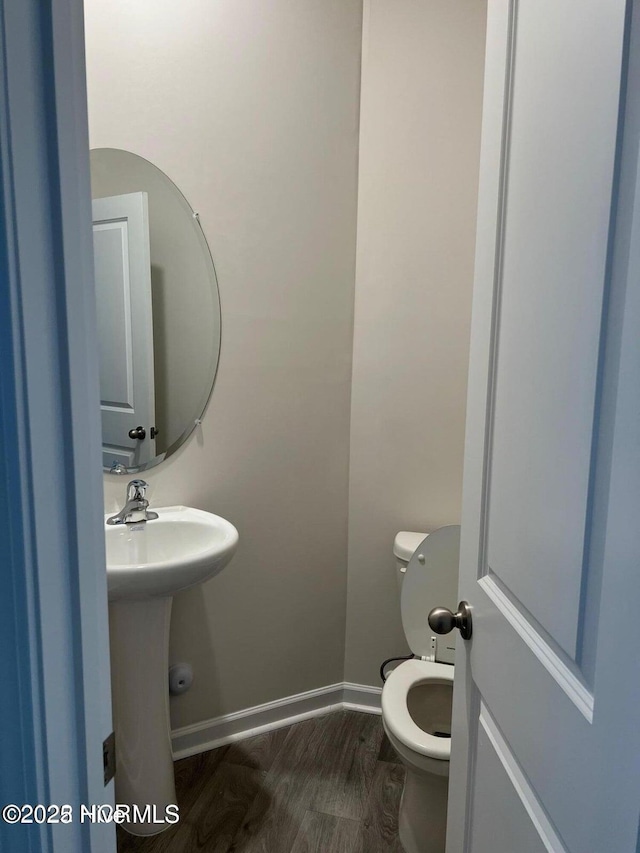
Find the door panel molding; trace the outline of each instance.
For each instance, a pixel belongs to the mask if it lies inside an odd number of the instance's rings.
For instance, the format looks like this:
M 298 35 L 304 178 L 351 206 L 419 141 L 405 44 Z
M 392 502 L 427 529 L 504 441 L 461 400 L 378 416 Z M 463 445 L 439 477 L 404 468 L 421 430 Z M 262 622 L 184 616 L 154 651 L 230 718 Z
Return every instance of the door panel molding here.
M 503 274 L 503 256 L 506 221 L 506 208 L 510 127 L 510 114 L 515 56 L 515 40 L 518 0 L 506 0 L 490 22 L 495 32 L 487 34 L 487 43 L 505 46 L 501 55 L 496 52 L 486 64 L 485 75 L 482 136 L 487 160 L 492 159 L 496 170 L 495 190 L 489 186 L 482 186 L 483 179 L 481 174 L 481 194 L 479 198 L 479 223 L 482 201 L 486 197 L 486 209 L 495 206 L 495 233 L 486 235 L 483 241 L 478 240 L 476 262 L 476 276 L 478 268 L 493 281 L 488 318 L 490 330 L 486 360 L 487 374 L 484 433 L 484 449 L 481 485 L 478 578 L 484 577 L 488 570 L 486 555 L 489 519 L 489 505 L 485 497 L 490 494 L 495 392 L 498 352 L 498 335 Z M 493 101 L 492 92 L 501 92 L 501 97 Z M 493 252 L 484 251 L 493 244 Z
M 605 344 L 604 328 L 605 318 L 600 326 L 600 339 L 592 348 L 593 384 L 586 392 L 588 407 L 583 422 L 584 434 L 592 433 L 584 449 L 585 460 L 581 509 L 573 512 L 576 550 L 555 569 L 544 560 L 535 565 L 559 585 L 557 601 L 546 602 L 537 585 L 529 583 L 529 591 L 537 599 L 529 601 L 525 589 L 512 589 L 508 576 L 514 567 L 489 561 L 489 550 L 493 504 L 492 497 L 495 431 L 496 427 L 496 392 L 500 367 L 500 339 L 503 296 L 504 256 L 508 218 L 514 79 L 517 69 L 516 50 L 521 0 L 504 0 L 494 4 L 494 26 L 501 41 L 502 54 L 493 56 L 487 70 L 491 78 L 485 82 L 485 92 L 502 94 L 495 102 L 486 104 L 483 124 L 484 168 L 491 168 L 494 182 L 495 235 L 479 234 L 476 275 L 492 281 L 491 304 L 491 329 L 487 368 L 484 439 L 485 445 L 481 495 L 479 501 L 481 520 L 479 534 L 478 578 L 490 575 L 497 577 L 512 600 L 519 602 L 522 614 L 531 617 L 531 630 L 552 638 L 551 648 L 559 647 L 560 660 L 568 656 L 574 662 L 588 683 L 592 681 L 591 662 L 598 632 L 585 627 L 585 620 L 593 610 L 590 597 L 599 598 L 599 582 L 589 577 L 593 567 L 589 530 L 593 514 L 596 431 L 593 426 L 602 392 L 602 363 Z M 602 302 L 606 306 L 609 290 L 609 262 L 605 252 L 603 259 Z M 546 589 L 549 585 L 543 581 L 539 587 Z M 487 253 L 487 246 L 493 246 L 493 252 Z
M 501 613 L 572 702 L 590 724 L 593 720 L 594 697 L 579 677 L 562 658 L 564 651 L 554 643 L 552 638 L 545 639 L 542 633 L 544 629 L 536 630 L 535 621 L 503 588 L 498 578 L 491 574 L 480 579 L 479 584 Z
M 479 723 L 489 739 L 494 751 L 529 817 L 537 834 L 549 853 L 568 853 L 567 849 L 533 788 L 530 785 L 513 752 L 504 738 L 485 703 L 481 701 L 480 706 Z
M 101 375 L 101 407 L 114 411 L 134 411 L 133 381 L 132 301 L 130 275 L 128 259 L 129 255 L 128 219 L 121 219 L 101 219 L 93 224 L 94 238 L 94 254 L 96 258 L 96 287 L 100 298 L 108 298 L 119 297 L 117 307 L 119 315 L 115 327 L 120 326 L 120 341 L 113 338 L 110 342 L 110 349 L 115 350 L 120 354 L 124 363 L 124 370 L 116 371 L 107 371 L 108 355 L 102 351 L 100 356 L 101 374 L 106 373 L 111 381 L 105 382 L 106 377 Z M 105 233 L 117 238 L 122 259 L 121 274 L 121 288 L 100 286 L 99 274 L 100 266 L 97 261 L 101 247 L 101 239 L 96 239 L 96 235 Z M 106 386 L 111 392 L 117 389 L 111 385 L 114 378 L 121 381 L 116 382 L 118 393 L 111 393 L 112 400 L 104 396 Z M 109 331 L 112 336 L 115 332 L 110 326 Z M 102 345 L 99 326 L 99 344 Z

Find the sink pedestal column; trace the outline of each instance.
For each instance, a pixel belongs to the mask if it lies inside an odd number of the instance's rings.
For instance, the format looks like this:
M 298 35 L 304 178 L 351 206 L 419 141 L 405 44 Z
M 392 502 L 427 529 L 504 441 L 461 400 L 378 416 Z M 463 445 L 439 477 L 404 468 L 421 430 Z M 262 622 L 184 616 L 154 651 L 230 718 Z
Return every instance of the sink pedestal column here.
M 112 696 L 116 751 L 115 803 L 138 807 L 141 820 L 123 823 L 124 828 L 134 835 L 154 835 L 172 825 L 165 821 L 165 807 L 176 802 L 170 731 L 168 680 L 168 659 L 169 629 L 172 597 L 139 599 L 109 602 L 109 614 Z M 175 822 L 173 809 L 168 818 Z

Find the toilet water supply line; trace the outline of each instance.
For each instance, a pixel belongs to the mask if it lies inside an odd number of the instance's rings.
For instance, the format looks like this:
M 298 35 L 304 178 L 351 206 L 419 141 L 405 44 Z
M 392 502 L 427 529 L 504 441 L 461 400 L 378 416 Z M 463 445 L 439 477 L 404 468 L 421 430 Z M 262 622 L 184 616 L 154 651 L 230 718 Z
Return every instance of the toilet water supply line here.
M 381 664 L 380 669 L 380 676 L 383 683 L 385 683 L 387 678 L 385 673 L 385 669 L 387 665 L 393 662 L 399 661 L 403 661 L 415 658 L 415 656 L 412 652 L 411 654 L 404 656 L 396 657 L 392 657 L 386 660 Z

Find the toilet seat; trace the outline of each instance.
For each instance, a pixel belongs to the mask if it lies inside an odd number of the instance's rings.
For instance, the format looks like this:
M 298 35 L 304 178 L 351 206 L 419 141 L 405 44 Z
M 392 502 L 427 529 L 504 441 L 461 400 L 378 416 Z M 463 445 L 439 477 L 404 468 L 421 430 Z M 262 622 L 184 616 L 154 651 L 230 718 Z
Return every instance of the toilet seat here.
M 440 661 L 451 665 L 454 661 L 455 636 L 436 637 L 427 620 L 428 611 L 437 606 L 450 608 L 454 613 L 458 599 L 458 573 L 460 538 L 460 526 L 452 525 L 435 530 L 420 545 L 409 561 L 402 586 L 401 599 L 401 613 L 404 632 L 411 651 L 419 658 Z
M 450 665 L 414 659 L 405 662 L 392 671 L 385 682 L 382 693 L 382 710 L 384 722 L 390 733 L 408 748 L 421 755 L 438 760 L 449 761 L 451 750 L 451 739 L 428 734 L 416 724 L 409 713 L 408 704 L 408 693 L 418 685 L 447 682 L 453 683 L 454 667 Z

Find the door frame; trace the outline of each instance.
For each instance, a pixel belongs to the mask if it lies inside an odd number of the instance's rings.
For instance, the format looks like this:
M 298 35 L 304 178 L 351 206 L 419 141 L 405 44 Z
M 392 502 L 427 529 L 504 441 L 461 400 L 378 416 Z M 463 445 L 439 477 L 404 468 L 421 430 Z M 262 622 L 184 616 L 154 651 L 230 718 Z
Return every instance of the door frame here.
M 78 805 L 113 803 L 113 782 L 104 788 L 102 743 L 111 730 L 110 681 L 97 358 L 91 218 L 82 0 L 0 0 L 0 529 L 1 555 L 0 636 L 4 667 L 0 706 L 0 804 L 71 804 L 75 811 L 72 824 L 12 826 L 0 820 L 0 847 L 23 853 L 104 853 L 115 850 L 114 824 L 80 823 Z

